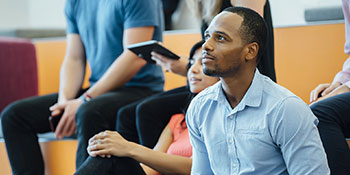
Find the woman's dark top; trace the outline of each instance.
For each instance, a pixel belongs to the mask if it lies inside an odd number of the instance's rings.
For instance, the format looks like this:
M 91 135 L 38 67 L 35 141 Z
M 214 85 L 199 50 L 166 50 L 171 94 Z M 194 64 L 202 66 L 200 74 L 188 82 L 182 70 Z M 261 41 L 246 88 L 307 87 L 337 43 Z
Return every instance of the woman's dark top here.
M 269 77 L 275 82 L 276 82 L 275 68 L 274 63 L 274 38 L 272 21 L 270 5 L 268 0 L 267 0 L 265 5 L 264 8 L 264 18 L 268 28 L 268 37 L 266 45 L 266 48 L 257 66 L 260 72 L 261 73 Z M 222 3 L 221 11 L 226 8 L 231 6 L 230 0 L 223 0 L 223 5 Z M 201 30 L 203 40 L 204 38 L 204 32 L 208 26 L 208 24 L 204 21 L 202 21 L 202 25 Z

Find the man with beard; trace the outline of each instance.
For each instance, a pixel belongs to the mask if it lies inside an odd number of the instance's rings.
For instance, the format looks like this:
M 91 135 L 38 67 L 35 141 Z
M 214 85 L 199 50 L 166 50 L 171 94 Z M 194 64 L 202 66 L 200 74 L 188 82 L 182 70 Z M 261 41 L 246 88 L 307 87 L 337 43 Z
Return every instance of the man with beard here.
M 318 121 L 309 108 L 302 100 L 286 89 L 278 85 L 267 77 L 259 73 L 256 68 L 258 61 L 264 50 L 267 36 L 266 24 L 260 15 L 252 10 L 241 7 L 231 7 L 226 9 L 214 18 L 205 33 L 205 42 L 202 47 L 203 53 L 202 63 L 204 73 L 211 76 L 219 77 L 221 81 L 198 94 L 191 103 L 186 116 L 191 141 L 193 148 L 192 174 L 269 174 L 278 175 L 291 174 L 310 175 L 329 174 L 326 156 L 316 126 Z

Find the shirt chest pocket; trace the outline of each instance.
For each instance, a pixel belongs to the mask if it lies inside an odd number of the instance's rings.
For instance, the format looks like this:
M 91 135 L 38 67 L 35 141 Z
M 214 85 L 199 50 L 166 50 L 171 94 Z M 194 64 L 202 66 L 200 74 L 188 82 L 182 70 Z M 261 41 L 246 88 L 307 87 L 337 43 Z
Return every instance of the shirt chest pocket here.
M 254 139 L 264 138 L 264 130 L 262 129 L 238 129 L 236 133 L 236 137 L 238 137 L 240 139 L 249 139 L 256 138 Z
M 262 145 L 266 144 L 270 145 L 273 144 L 273 140 L 270 134 L 267 130 L 263 129 L 238 129 L 234 134 L 234 138 L 237 142 L 257 145 Z
M 278 152 L 278 149 L 274 143 L 270 135 L 267 130 L 261 129 L 254 130 L 250 129 L 241 129 L 236 131 L 235 138 L 237 151 L 242 154 L 247 157 L 254 157 L 258 160 L 265 160 L 269 158 L 273 155 L 275 155 L 271 153 L 275 153 Z

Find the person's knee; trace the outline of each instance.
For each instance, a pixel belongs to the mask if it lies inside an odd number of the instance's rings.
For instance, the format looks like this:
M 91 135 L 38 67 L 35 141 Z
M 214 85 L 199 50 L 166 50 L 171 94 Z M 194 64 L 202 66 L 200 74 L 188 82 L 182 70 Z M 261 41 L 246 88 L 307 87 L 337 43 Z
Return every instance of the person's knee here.
M 320 122 L 333 120 L 333 114 L 334 110 L 332 109 L 331 108 L 328 104 L 323 101 L 319 101 L 311 105 L 310 107 L 314 115 L 318 118 Z
M 118 111 L 117 115 L 116 124 L 116 131 L 120 131 L 124 129 L 125 122 L 127 121 L 128 113 L 126 109 L 122 108 Z
M 147 109 L 147 104 L 145 105 L 138 105 L 136 109 L 136 114 L 135 118 L 136 116 L 135 121 L 137 126 L 139 122 L 140 123 L 144 123 L 141 121 L 145 120 L 145 117 L 146 119 L 148 115 L 145 114 L 147 114 L 149 109 Z
M 128 106 L 123 107 L 118 111 L 117 115 L 116 128 L 117 131 L 122 132 L 129 131 L 130 129 L 135 127 L 135 120 L 136 114 L 135 109 L 136 111 L 136 105 L 130 105 Z
M 76 113 L 75 122 L 76 120 L 76 126 L 79 127 L 89 127 L 89 126 L 94 124 L 98 117 L 96 113 L 96 110 L 94 109 L 94 105 L 90 103 L 84 103 L 86 104 L 82 104 L 78 109 Z
M 314 114 L 316 117 L 321 116 L 322 116 L 327 113 L 323 112 L 326 110 L 326 107 L 323 101 L 319 101 L 321 102 L 317 102 L 313 104 L 310 106 L 311 110 Z
M 156 103 L 153 102 L 153 99 L 149 99 L 151 100 L 146 100 L 137 105 L 136 110 L 136 114 L 137 118 L 144 118 L 144 116 L 148 116 L 147 113 L 148 115 L 151 111 L 155 110 L 159 110 L 159 106 L 154 106 Z
M 1 122 L 3 130 L 6 131 L 8 129 L 12 128 L 11 125 L 16 121 L 16 117 L 19 117 L 16 114 L 20 113 L 21 109 L 21 103 L 19 102 L 16 102 L 12 103 L 5 108 L 1 114 L 0 119 L 1 117 Z
M 147 101 L 147 102 L 140 103 L 136 108 L 136 115 L 135 122 L 137 130 L 139 133 L 140 134 L 141 132 L 145 132 L 145 128 L 146 130 L 150 127 L 147 127 L 153 124 L 157 124 L 155 122 L 155 118 L 159 118 L 156 116 L 155 117 L 153 113 L 152 115 L 153 110 L 160 110 L 158 109 L 154 109 L 151 101 Z
M 120 109 L 117 114 L 117 124 L 126 120 L 128 116 L 129 117 L 136 115 L 134 113 L 132 116 L 132 111 L 128 108 L 123 107 L 123 108 Z

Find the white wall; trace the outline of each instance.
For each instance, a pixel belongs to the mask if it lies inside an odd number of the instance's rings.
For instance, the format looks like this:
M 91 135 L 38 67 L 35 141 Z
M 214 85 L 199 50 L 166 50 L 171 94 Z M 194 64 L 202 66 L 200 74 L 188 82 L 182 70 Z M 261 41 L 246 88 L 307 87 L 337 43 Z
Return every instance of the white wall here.
M 0 29 L 25 28 L 65 28 L 65 19 L 63 11 L 65 0 L 0 0 Z M 270 0 L 274 25 L 275 27 L 282 26 L 301 25 L 305 24 L 304 15 L 304 9 L 309 7 L 326 6 L 341 6 L 341 0 Z M 183 3 L 180 5 L 183 9 L 179 13 L 174 16 L 176 29 L 190 29 L 188 28 L 198 29 L 198 23 Z
M 274 26 L 276 27 L 281 26 L 288 26 L 301 25 L 306 24 L 304 17 L 304 10 L 308 8 L 317 7 L 341 6 L 341 0 L 270 0 L 271 7 Z
M 196 15 L 192 13 L 190 9 L 187 7 L 187 3 L 185 3 L 185 0 L 181 0 L 176 10 L 172 16 L 172 27 L 175 29 L 196 29 L 200 30 L 201 21 L 200 21 Z
M 65 28 L 65 20 L 63 11 L 65 0 L 0 0 L 0 29 L 32 28 Z
M 319 7 L 324 7 L 341 6 L 341 0 L 269 0 L 271 7 L 273 22 L 275 27 L 303 25 L 307 24 L 304 18 L 304 10 L 308 8 Z M 174 16 L 174 26 L 176 29 L 181 28 L 189 29 L 188 28 L 198 29 L 199 22 L 195 18 L 189 11 L 185 4 L 187 3 L 182 3 Z
M 30 0 L 29 7 L 29 19 L 30 27 L 35 28 L 65 28 L 66 24 L 65 18 L 64 11 L 65 0 Z
M 28 9 L 27 7 L 29 3 L 25 0 L 0 0 L 0 29 L 7 28 L 11 28 L 24 27 L 29 25 L 28 13 Z

